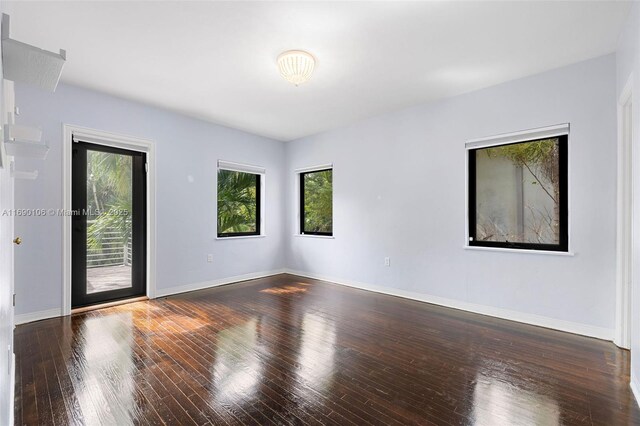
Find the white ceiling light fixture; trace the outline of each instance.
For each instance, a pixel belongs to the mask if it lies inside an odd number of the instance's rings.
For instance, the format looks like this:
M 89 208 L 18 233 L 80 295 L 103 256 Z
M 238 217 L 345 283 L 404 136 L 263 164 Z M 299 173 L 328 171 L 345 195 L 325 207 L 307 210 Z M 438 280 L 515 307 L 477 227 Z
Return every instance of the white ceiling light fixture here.
M 281 76 L 288 81 L 296 86 L 297 86 L 309 80 L 315 68 L 315 58 L 308 52 L 300 50 L 290 50 L 282 53 L 278 56 L 277 61 Z

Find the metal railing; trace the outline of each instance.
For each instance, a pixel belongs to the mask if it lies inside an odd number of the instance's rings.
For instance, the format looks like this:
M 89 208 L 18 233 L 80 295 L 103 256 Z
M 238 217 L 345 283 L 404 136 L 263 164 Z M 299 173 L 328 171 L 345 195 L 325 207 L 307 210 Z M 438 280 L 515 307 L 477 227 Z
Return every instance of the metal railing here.
M 132 261 L 132 252 L 130 239 L 125 245 L 122 241 L 123 240 L 121 231 L 116 228 L 112 228 L 105 231 L 101 239 L 101 246 L 99 249 L 87 247 L 87 268 L 126 265 L 130 265 Z M 87 226 L 91 226 L 96 220 L 87 220 Z

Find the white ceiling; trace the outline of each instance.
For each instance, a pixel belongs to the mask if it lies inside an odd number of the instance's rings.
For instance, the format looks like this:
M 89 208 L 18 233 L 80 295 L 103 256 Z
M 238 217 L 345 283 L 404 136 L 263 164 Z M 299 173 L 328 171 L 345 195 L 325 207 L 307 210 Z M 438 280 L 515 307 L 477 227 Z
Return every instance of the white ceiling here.
M 268 2 L 7 2 L 4 7 L 11 16 L 12 37 L 56 52 L 61 48 L 67 49 L 68 61 L 63 72 L 63 81 L 178 111 L 199 118 L 281 140 L 290 140 L 344 125 L 363 118 L 410 105 L 459 94 L 612 52 L 631 4 L 624 2 Z M 310 82 L 297 88 L 280 78 L 276 66 L 276 55 L 287 49 L 306 49 L 318 59 L 317 68 Z

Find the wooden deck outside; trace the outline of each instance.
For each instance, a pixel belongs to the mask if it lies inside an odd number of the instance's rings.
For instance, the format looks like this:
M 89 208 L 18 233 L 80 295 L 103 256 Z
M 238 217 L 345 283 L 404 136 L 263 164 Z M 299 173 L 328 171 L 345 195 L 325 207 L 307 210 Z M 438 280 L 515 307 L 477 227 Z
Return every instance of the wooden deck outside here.
M 87 269 L 87 292 L 88 294 L 131 287 L 131 267 L 129 266 L 120 265 L 119 266 L 96 267 Z

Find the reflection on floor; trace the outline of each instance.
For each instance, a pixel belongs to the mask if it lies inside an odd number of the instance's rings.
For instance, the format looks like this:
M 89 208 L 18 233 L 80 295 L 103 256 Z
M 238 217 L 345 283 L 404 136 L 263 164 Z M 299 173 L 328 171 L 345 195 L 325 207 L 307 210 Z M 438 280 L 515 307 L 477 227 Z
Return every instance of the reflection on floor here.
M 131 266 L 118 265 L 120 266 L 95 267 L 87 269 L 87 292 L 88 294 L 131 287 Z
M 94 425 L 160 424 L 193 425 L 214 424 L 326 424 L 349 425 L 373 424 L 558 425 L 562 424 L 593 425 L 640 424 L 640 412 L 629 388 L 629 352 L 617 349 L 612 343 L 335 285 L 288 274 L 149 301 L 133 303 L 19 326 L 16 331 L 16 425 L 80 424 Z

